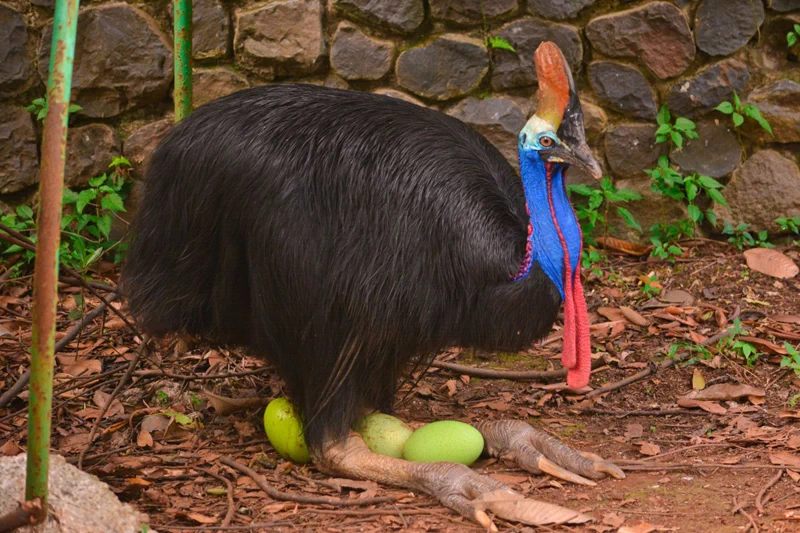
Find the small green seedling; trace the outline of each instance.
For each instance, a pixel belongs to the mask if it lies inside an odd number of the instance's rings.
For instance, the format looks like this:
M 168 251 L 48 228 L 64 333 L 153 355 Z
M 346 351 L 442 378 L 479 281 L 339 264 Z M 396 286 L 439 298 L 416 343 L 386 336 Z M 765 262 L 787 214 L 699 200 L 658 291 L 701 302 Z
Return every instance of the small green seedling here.
M 768 232 L 763 230 L 753 235 L 748 229 L 751 225 L 744 223 L 739 224 L 735 227 L 729 222 L 726 221 L 722 230 L 722 234 L 731 236 L 726 240 L 740 250 L 742 250 L 746 247 L 754 247 L 773 248 L 776 246 L 768 241 Z
M 657 116 L 657 121 L 659 125 L 656 131 L 656 143 L 663 143 L 670 139 L 678 150 L 682 150 L 684 138 L 695 139 L 699 137 L 696 131 L 696 124 L 689 119 L 682 117 L 677 117 L 673 124 L 670 113 L 666 105 L 662 105 Z
M 774 137 L 772 129 L 767 120 L 763 118 L 757 106 L 753 104 L 747 104 L 743 105 L 736 91 L 733 91 L 733 102 L 726 101 L 721 103 L 715 107 L 716 110 L 731 116 L 734 128 L 740 127 L 744 122 L 744 117 L 747 116 L 754 120 L 767 132 Z
M 788 32 L 786 36 L 787 43 L 787 47 L 791 48 L 797 44 L 800 40 L 800 24 L 793 24 L 793 29 Z
M 516 54 L 517 52 L 514 46 L 512 45 L 506 40 L 500 37 L 494 36 L 490 36 L 487 40 L 486 45 L 488 48 L 493 49 L 507 50 Z
M 794 371 L 794 373 L 800 378 L 800 351 L 787 342 L 785 340 L 784 347 L 788 353 L 788 355 L 783 356 L 780 365 L 781 368 L 788 368 Z
M 25 108 L 27 112 L 36 113 L 36 120 L 43 121 L 47 114 L 48 104 L 46 97 L 34 99 L 30 105 Z M 83 109 L 82 107 L 76 104 L 70 104 L 68 107 L 68 116 Z

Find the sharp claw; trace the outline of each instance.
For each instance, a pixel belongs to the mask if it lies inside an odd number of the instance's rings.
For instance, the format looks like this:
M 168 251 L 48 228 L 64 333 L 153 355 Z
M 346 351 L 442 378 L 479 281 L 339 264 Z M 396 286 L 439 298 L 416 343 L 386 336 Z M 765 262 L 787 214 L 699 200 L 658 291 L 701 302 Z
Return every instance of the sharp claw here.
M 625 479 L 626 475 L 620 468 L 613 464 L 600 460 L 594 464 L 594 471 L 607 474 L 617 479 Z
M 475 521 L 479 523 L 484 529 L 492 532 L 493 533 L 497 533 L 498 529 L 489 516 L 482 510 L 476 510 L 474 516 Z
M 537 464 L 540 470 L 563 480 L 586 486 L 596 486 L 597 484 L 593 481 L 589 480 L 564 468 L 543 456 L 538 459 Z

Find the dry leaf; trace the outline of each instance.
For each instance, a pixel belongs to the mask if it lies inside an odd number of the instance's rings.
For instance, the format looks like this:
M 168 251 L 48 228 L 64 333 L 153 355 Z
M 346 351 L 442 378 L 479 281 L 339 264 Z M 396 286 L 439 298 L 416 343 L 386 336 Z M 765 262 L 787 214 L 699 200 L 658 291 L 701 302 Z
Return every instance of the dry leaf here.
M 648 326 L 651 323 L 640 314 L 634 310 L 630 308 L 625 306 L 621 306 L 620 310 L 622 314 L 628 321 L 637 326 L 644 327 Z
M 620 527 L 625 521 L 625 516 L 615 512 L 611 512 L 604 515 L 602 521 L 603 523 L 616 528 Z
M 203 392 L 208 398 L 210 406 L 214 408 L 216 414 L 223 416 L 240 410 L 266 406 L 271 399 L 254 397 L 250 398 L 230 398 L 214 394 L 204 389 Z
M 186 514 L 186 517 L 200 524 L 209 525 L 217 522 L 217 518 L 211 517 L 194 512 L 190 512 Z
M 768 317 L 772 320 L 778 322 L 800 325 L 800 316 L 796 315 L 784 314 L 775 315 Z
M 634 439 L 639 438 L 643 436 L 643 426 L 640 424 L 626 424 L 626 430 L 624 434 L 626 438 L 630 439 Z
M 743 253 L 749 268 L 766 275 L 778 278 L 786 279 L 795 277 L 800 270 L 796 264 L 787 256 L 778 250 L 766 248 L 750 248 Z
M 497 473 L 493 473 L 489 476 L 501 482 L 510 485 L 518 485 L 529 480 L 528 476 L 511 474 Z
M 640 444 L 640 453 L 650 456 L 659 455 L 661 451 L 660 447 L 656 444 L 646 442 Z
M 613 237 L 601 236 L 596 239 L 596 242 L 603 248 L 608 250 L 620 252 L 639 257 L 648 254 L 652 247 L 626 241 Z
M 645 522 L 641 522 L 635 525 L 621 527 L 616 533 L 650 533 L 656 530 L 655 527 Z
M 686 291 L 678 289 L 674 289 L 660 295 L 658 299 L 662 302 L 675 305 L 676 306 L 690 306 L 694 301 L 694 297 Z
M 506 520 L 524 523 L 530 525 L 573 524 L 584 523 L 592 519 L 590 517 L 578 512 L 555 505 L 539 501 L 526 499 L 516 493 L 503 489 L 482 494 L 473 501 L 475 508 L 482 510 L 489 510 L 498 516 Z
M 785 465 L 793 467 L 800 467 L 800 454 L 790 452 L 786 451 L 778 451 L 770 454 L 770 463 L 778 465 Z
M 620 309 L 612 307 L 600 307 L 595 311 L 605 318 L 610 321 L 618 321 L 626 319 Z
M 793 435 L 787 442 L 787 446 L 791 448 L 796 449 L 800 448 L 800 435 Z
M 86 376 L 96 374 L 102 372 L 102 361 L 95 359 L 76 359 L 72 364 L 64 364 L 63 372 L 64 372 L 73 376 Z
M 677 401 L 678 405 L 685 408 L 693 408 L 698 407 L 705 411 L 716 414 L 725 414 L 729 411 L 719 403 L 707 401 L 699 401 L 694 399 L 683 397 L 679 397 Z
M 693 371 L 692 382 L 692 388 L 695 390 L 702 390 L 705 388 L 706 382 L 701 370 L 695 367 Z
M 0 455 L 9 456 L 14 456 L 18 455 L 21 451 L 20 447 L 12 440 L 8 439 L 0 448 Z
M 691 391 L 684 396 L 684 398 L 702 401 L 712 401 L 737 400 L 743 397 L 754 396 L 759 396 L 763 397 L 766 392 L 762 389 L 742 384 L 727 384 L 721 384 L 713 385 L 701 391 Z
M 116 397 L 111 403 L 105 415 L 106 418 L 124 414 L 124 408 L 120 402 Z M 98 390 L 94 393 L 93 399 L 94 403 L 101 409 L 103 409 L 112 395 Z
M 744 341 L 755 345 L 763 351 L 767 353 L 775 354 L 788 355 L 788 353 L 785 348 L 769 341 L 755 337 L 747 336 L 738 336 L 736 340 Z

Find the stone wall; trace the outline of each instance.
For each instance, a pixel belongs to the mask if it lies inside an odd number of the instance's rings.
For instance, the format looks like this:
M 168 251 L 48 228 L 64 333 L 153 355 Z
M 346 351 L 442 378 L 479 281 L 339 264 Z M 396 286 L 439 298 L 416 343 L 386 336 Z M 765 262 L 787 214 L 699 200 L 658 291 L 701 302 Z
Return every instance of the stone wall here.
M 658 108 L 666 102 L 673 114 L 696 120 L 701 137 L 671 157 L 683 170 L 701 172 L 725 182 L 730 208 L 719 215 L 735 223 L 749 222 L 753 229 L 776 230 L 775 216 L 800 216 L 800 45 L 787 49 L 786 34 L 800 19 L 800 0 L 482 0 L 194 0 L 195 103 L 201 104 L 244 87 L 294 81 L 382 93 L 439 109 L 468 123 L 492 140 L 516 167 L 516 134 L 535 108 L 534 50 L 543 39 L 559 44 L 573 68 L 584 101 L 588 138 L 616 185 L 637 190 L 646 198 L 628 206 L 644 227 L 658 220 L 687 216 L 683 207 L 651 193 L 645 168 L 651 168 L 668 147 L 653 141 Z M 82 2 L 72 97 L 83 109 L 71 117 L 67 185 L 77 188 L 102 171 L 114 155 L 124 154 L 134 165 L 134 177 L 140 180 L 147 155 L 171 123 L 172 101 L 171 2 L 162 0 L 135 2 Z M 41 123 L 23 107 L 44 94 L 54 0 L 0 0 L 0 208 L 31 200 L 37 180 Z M 774 128 L 774 139 L 748 122 L 735 132 L 728 117 L 712 109 L 720 102 L 731 99 L 735 89 L 745 102 L 756 103 Z M 516 48 L 516 52 L 484 46 L 486 35 L 501 37 Z

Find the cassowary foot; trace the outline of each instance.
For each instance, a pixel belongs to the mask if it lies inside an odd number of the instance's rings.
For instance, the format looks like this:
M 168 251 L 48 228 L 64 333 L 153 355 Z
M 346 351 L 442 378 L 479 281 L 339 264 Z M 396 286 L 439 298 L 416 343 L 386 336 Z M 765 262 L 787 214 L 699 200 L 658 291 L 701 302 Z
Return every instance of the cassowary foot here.
M 476 427 L 484 437 L 485 449 L 492 457 L 510 457 L 522 468 L 530 472 L 538 474 L 544 472 L 563 480 L 583 485 L 596 486 L 595 481 L 609 475 L 617 479 L 624 479 L 625 475 L 620 468 L 596 455 L 588 452 L 578 452 L 543 431 L 535 429 L 526 422 L 514 420 L 501 420 L 478 423 Z
M 506 485 L 490 477 L 482 475 L 461 464 L 441 462 L 431 463 L 416 463 L 377 454 L 370 451 L 358 433 L 351 432 L 347 441 L 328 444 L 320 455 L 313 458 L 318 469 L 327 474 L 371 481 L 405 488 L 428 494 L 436 498 L 445 506 L 491 531 L 498 531 L 486 510 L 504 519 L 536 525 L 586 522 L 589 517 L 568 509 L 542 502 L 525 499 Z

